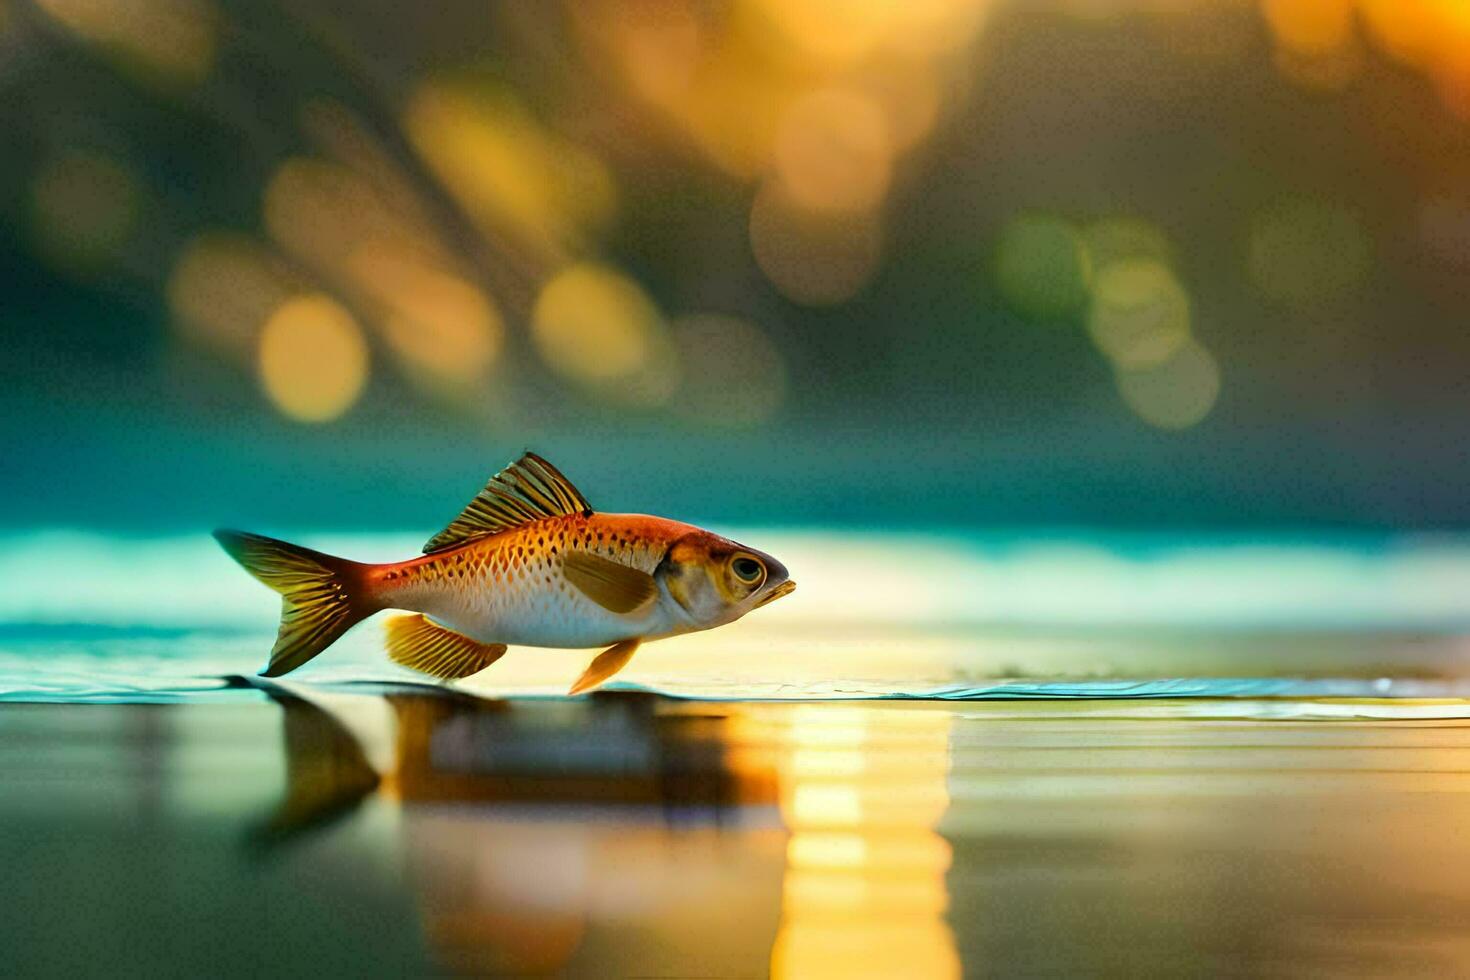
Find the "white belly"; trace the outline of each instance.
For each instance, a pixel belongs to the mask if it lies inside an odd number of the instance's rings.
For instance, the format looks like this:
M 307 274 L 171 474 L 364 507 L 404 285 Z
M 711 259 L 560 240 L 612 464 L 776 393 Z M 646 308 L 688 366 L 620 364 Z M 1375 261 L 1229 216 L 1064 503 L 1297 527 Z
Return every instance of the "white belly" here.
M 418 609 L 443 625 L 484 643 L 576 649 L 606 646 L 630 638 L 654 639 L 687 629 L 680 618 L 669 613 L 678 606 L 662 594 L 645 611 L 632 615 L 614 614 L 573 589 L 550 589 L 515 599 L 502 592 L 444 594 L 424 597 Z

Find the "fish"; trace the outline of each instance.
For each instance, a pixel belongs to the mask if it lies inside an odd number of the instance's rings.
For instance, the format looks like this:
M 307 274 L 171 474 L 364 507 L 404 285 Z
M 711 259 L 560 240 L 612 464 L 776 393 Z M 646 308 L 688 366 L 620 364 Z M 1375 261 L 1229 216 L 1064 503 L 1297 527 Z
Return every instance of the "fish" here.
M 253 533 L 221 529 L 213 537 L 248 573 L 283 596 L 278 636 L 260 676 L 279 677 L 314 659 L 359 622 L 383 610 L 400 610 L 385 622 L 386 654 L 396 664 L 447 681 L 464 678 L 490 667 L 513 646 L 580 649 L 603 648 L 568 691 L 573 695 L 593 690 L 623 669 L 643 643 L 722 626 L 795 591 L 787 568 L 773 556 L 693 525 L 656 516 L 598 512 L 558 469 L 536 453 L 528 452 L 493 476 L 457 517 L 424 545 L 422 555 L 393 563 L 361 563 Z

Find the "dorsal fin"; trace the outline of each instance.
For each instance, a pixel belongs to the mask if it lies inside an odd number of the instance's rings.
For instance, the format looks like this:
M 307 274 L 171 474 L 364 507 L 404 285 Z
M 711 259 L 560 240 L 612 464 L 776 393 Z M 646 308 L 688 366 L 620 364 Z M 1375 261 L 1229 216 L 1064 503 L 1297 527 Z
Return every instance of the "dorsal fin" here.
M 591 516 L 592 508 L 578 490 L 551 464 L 534 453 L 528 452 L 495 475 L 454 521 L 428 541 L 422 550 L 426 553 L 438 552 L 479 538 L 541 519 L 576 514 Z

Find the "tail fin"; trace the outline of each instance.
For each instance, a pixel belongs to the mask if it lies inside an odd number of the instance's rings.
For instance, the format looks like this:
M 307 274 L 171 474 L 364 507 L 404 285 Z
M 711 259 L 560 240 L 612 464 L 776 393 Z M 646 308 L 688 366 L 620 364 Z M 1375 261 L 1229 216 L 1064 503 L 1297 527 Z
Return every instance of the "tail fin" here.
M 318 655 L 356 623 L 380 609 L 365 593 L 364 565 L 263 536 L 220 529 L 213 534 L 223 548 L 253 576 L 282 595 L 282 611 L 278 636 L 267 667 L 259 674 L 272 678 L 288 673 Z

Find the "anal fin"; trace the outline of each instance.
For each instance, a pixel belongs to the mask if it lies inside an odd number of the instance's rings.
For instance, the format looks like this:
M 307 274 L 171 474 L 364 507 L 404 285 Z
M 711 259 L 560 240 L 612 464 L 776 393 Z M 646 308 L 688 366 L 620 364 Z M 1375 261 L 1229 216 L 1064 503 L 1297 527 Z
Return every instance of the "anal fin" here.
M 595 688 L 613 676 L 625 667 L 641 644 L 641 640 L 636 638 L 622 641 L 610 647 L 597 656 L 569 690 L 569 695 L 576 695 Z
M 485 669 L 505 654 L 507 647 L 503 644 L 484 644 L 433 622 L 421 614 L 395 616 L 385 623 L 388 655 L 393 662 L 417 671 L 444 679 L 456 679 L 466 677 Z

